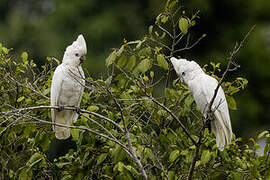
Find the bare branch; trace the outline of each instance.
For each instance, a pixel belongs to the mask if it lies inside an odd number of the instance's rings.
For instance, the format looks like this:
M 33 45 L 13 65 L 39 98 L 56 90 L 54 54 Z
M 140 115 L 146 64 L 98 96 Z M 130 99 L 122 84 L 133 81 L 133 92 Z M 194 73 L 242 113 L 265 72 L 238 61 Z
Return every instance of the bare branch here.
M 158 26 L 161 30 L 167 34 L 173 39 L 174 37 L 169 31 L 162 27 L 163 26 L 158 25 Z
M 196 141 L 194 139 L 190 134 L 183 124 L 174 113 L 163 104 L 161 103 L 151 95 L 147 93 L 147 90 L 146 92 L 145 87 L 141 87 L 142 86 L 141 85 L 130 77 L 122 68 L 118 67 L 119 70 L 124 73 L 127 77 L 128 78 L 132 81 L 133 81 L 133 83 L 140 87 L 142 88 L 141 89 L 145 94 L 145 95 L 151 99 L 152 99 L 152 101 L 156 104 L 161 107 L 170 114 L 173 118 L 174 119 L 180 124 L 180 126 L 183 130 L 186 135 L 187 135 L 194 145 L 196 145 Z
M 88 128 L 84 126 L 75 126 L 67 125 L 56 123 L 51 122 L 43 120 L 40 119 L 35 117 L 20 113 L 20 111 L 15 111 L 8 113 L 19 117 L 21 118 L 19 119 L 24 118 L 31 119 L 36 121 L 40 123 L 54 125 L 62 127 L 85 130 L 87 131 L 95 134 L 105 138 L 118 144 L 119 145 L 132 157 L 129 151 L 125 145 L 124 145 L 119 141 L 115 138 L 112 138 L 106 135 L 92 129 Z M 17 124 L 16 123 L 16 122 L 14 122 L 10 127 Z M 0 134 L 2 134 L 2 130 L 1 132 Z M 3 132 L 5 130 L 4 128 Z M 32 122 L 35 123 L 37 122 Z M 20 123 L 22 123 L 21 121 Z
M 170 51 L 172 51 L 172 49 L 163 43 L 160 43 L 162 42 L 155 40 L 157 39 L 151 38 L 148 39 L 156 43 Z
M 171 115 L 180 125 L 185 134 L 187 135 L 194 145 L 195 145 L 197 144 L 193 137 L 192 137 L 188 131 L 182 123 L 175 114 L 164 105 L 155 99 L 156 98 L 151 97 L 149 98 L 152 98 L 152 101 L 161 107 Z
M 33 107 L 28 107 L 19 109 L 15 109 L 7 112 L 0 112 L 0 114 L 8 115 L 9 114 L 19 112 L 32 110 L 39 109 L 59 109 L 59 107 L 57 106 L 35 106 Z M 95 112 L 89 111 L 82 109 L 80 109 L 81 114 L 82 113 L 85 113 L 90 114 L 103 119 L 104 120 L 105 120 L 111 123 L 121 130 L 123 133 L 124 131 L 117 123 L 110 119 L 102 115 Z M 67 110 L 75 110 L 78 108 L 69 106 L 64 106 L 63 108 Z
M 125 118 L 123 112 L 123 110 L 121 106 L 117 100 L 113 95 L 111 91 L 110 92 L 108 88 L 107 90 L 109 94 L 110 94 L 117 106 L 120 111 L 122 119 L 123 125 L 124 123 L 125 135 L 128 142 L 129 152 L 130 152 L 132 156 L 131 156 L 135 161 L 138 166 L 142 176 L 145 180 L 149 179 L 148 178 L 148 177 L 142 164 L 140 160 L 137 156 L 132 145 L 130 136 L 129 131 L 125 122 Z
M 213 98 L 211 100 L 209 104 L 209 108 L 208 108 L 209 110 L 207 111 L 211 112 L 211 108 L 217 95 L 218 90 L 221 85 L 223 82 L 225 77 L 230 70 L 230 66 L 233 64 L 235 66 L 234 70 L 235 70 L 240 66 L 237 66 L 237 65 L 233 63 L 233 59 L 236 54 L 238 53 L 240 49 L 243 45 L 245 41 L 246 41 L 248 37 L 255 27 L 254 25 L 248 32 L 245 36 L 244 38 L 238 46 L 237 42 L 236 44 L 233 51 L 231 52 L 229 57 L 228 59 L 228 63 L 226 69 L 222 75 L 222 76 L 214 92 Z
M 175 50 L 174 53 L 181 52 L 182 51 L 191 49 L 199 43 L 204 37 L 205 36 L 201 36 L 201 37 L 196 40 L 198 41 L 196 41 L 191 45 L 189 45 L 189 41 L 187 41 L 187 43 L 185 47 L 180 49 Z

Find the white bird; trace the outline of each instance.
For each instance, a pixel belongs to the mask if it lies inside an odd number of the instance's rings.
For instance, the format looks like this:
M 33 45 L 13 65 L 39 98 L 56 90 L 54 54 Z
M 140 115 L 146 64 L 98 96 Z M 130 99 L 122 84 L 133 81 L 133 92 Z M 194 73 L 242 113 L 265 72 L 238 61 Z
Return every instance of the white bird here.
M 52 122 L 66 125 L 70 125 L 77 120 L 78 116 L 78 112 L 70 110 L 63 109 L 63 106 L 68 106 L 79 107 L 84 89 L 85 82 L 84 78 L 85 78 L 81 65 L 85 59 L 87 51 L 86 43 L 83 35 L 79 35 L 76 41 L 73 42 L 72 45 L 68 46 L 65 51 L 62 63 L 57 67 L 55 71 L 52 79 L 51 90 L 51 106 L 59 106 L 59 109 L 51 109 Z M 54 132 L 57 139 L 67 139 L 70 135 L 70 128 L 62 127 L 53 125 Z
M 214 95 L 214 92 L 218 85 L 218 81 L 214 78 L 206 74 L 197 63 L 193 61 L 189 61 L 185 59 L 177 59 L 173 57 L 170 60 L 172 63 L 176 72 L 180 77 L 182 82 L 186 83 L 190 89 L 193 95 L 195 101 L 199 109 L 205 117 L 207 117 L 207 113 L 209 106 L 210 102 Z M 226 146 L 231 143 L 232 135 L 232 130 L 229 112 L 227 103 L 223 89 L 220 86 L 211 108 L 211 112 L 213 110 L 214 118 L 211 122 L 211 126 L 216 136 L 216 143 L 218 148 L 223 151 Z

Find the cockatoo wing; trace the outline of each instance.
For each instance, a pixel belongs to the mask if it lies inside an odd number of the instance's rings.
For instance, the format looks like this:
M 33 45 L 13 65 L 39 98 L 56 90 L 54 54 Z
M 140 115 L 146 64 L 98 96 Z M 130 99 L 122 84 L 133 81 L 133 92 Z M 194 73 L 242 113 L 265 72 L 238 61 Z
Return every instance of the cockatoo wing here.
M 81 67 L 80 66 L 78 70 L 79 72 L 79 76 L 78 74 L 79 78 L 78 76 L 79 79 L 81 88 L 78 100 L 76 104 L 77 108 L 78 106 L 79 108 L 80 104 L 84 90 L 85 82 L 85 76 L 83 71 Z M 73 119 L 74 124 L 78 118 L 79 114 L 77 113 L 75 113 L 72 119 Z
M 62 64 L 57 67 L 55 71 L 52 79 L 51 92 L 51 105 L 54 106 L 64 105 L 68 105 L 69 102 L 65 103 L 60 103 L 60 98 L 64 96 L 65 94 L 64 90 L 67 90 L 63 88 L 64 82 L 66 78 L 66 71 L 67 71 L 63 64 Z M 71 120 L 75 115 L 76 112 L 68 110 L 64 110 L 60 111 L 57 109 L 51 109 L 52 122 L 59 124 L 67 125 L 71 125 L 72 120 Z M 57 126 L 53 126 L 53 130 L 55 131 L 55 135 L 57 139 L 67 139 L 70 135 L 70 129 L 65 127 Z
M 231 141 L 232 135 L 232 131 L 229 113 L 228 111 L 228 107 L 225 96 L 224 92 L 221 87 L 220 87 L 214 101 L 212 106 L 212 110 L 214 113 L 215 119 L 211 121 L 211 125 L 216 136 L 216 140 L 217 146 L 220 150 L 223 150 L 225 146 L 229 144 Z M 205 74 L 201 74 L 196 79 L 196 86 L 192 88 L 193 95 L 196 102 L 196 103 L 201 111 L 204 115 L 206 118 L 207 114 L 208 108 L 212 99 L 214 95 L 214 92 L 217 87 L 218 83 L 216 79 L 210 76 Z
M 64 70 L 62 65 L 59 65 L 56 69 L 53 76 L 52 80 L 51 89 L 51 106 L 57 106 L 59 105 L 58 100 L 59 102 L 59 95 L 61 94 L 63 79 L 63 70 Z M 52 122 L 56 123 L 55 122 L 55 111 L 56 113 L 57 109 L 51 109 L 51 112 Z M 55 130 L 55 126 L 53 126 L 53 130 Z

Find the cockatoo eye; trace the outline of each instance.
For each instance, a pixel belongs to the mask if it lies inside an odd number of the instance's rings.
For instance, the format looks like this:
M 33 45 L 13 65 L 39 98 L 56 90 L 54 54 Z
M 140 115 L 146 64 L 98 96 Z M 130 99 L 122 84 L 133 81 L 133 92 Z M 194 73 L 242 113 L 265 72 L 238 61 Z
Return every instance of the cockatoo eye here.
M 74 54 L 76 55 L 74 56 L 79 57 L 79 54 L 77 53 Z
M 182 76 L 185 76 L 185 72 L 182 72 Z

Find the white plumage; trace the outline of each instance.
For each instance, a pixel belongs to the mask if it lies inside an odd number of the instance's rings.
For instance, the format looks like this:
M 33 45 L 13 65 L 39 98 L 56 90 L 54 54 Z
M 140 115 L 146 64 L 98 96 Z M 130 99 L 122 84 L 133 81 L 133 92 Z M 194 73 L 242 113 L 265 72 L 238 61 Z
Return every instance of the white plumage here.
M 176 72 L 180 77 L 182 81 L 186 83 L 190 89 L 193 95 L 195 101 L 198 107 L 205 117 L 207 116 L 208 107 L 212 98 L 213 98 L 215 89 L 217 88 L 218 82 L 216 79 L 204 73 L 200 66 L 194 61 L 189 61 L 185 59 L 177 59 L 173 57 L 170 59 L 173 65 Z M 224 92 L 222 88 L 220 87 L 211 108 L 214 114 L 214 118 L 211 122 L 211 126 L 216 136 L 216 143 L 218 148 L 223 151 L 226 146 L 231 142 L 232 136 L 232 129 L 231 124 L 228 107 Z
M 86 43 L 83 36 L 79 35 L 76 41 L 73 42 L 72 45 L 68 46 L 65 51 L 62 63 L 57 67 L 55 71 L 52 79 L 51 90 L 51 106 L 70 106 L 79 107 L 82 96 L 84 89 L 85 82 L 84 78 L 85 78 L 81 65 L 85 58 L 87 51 Z M 70 125 L 77 120 L 78 116 L 77 111 L 67 110 L 52 109 L 51 111 L 52 121 L 59 124 Z M 68 128 L 57 126 L 53 126 L 54 132 L 55 130 L 55 135 L 57 139 L 67 139 L 70 135 L 70 129 Z

